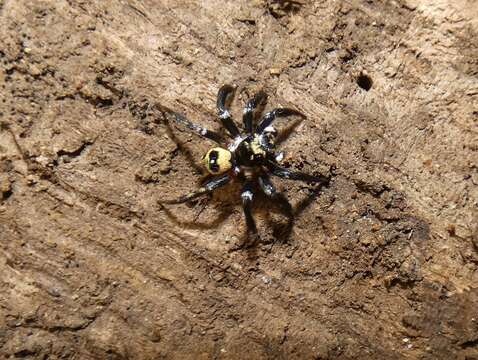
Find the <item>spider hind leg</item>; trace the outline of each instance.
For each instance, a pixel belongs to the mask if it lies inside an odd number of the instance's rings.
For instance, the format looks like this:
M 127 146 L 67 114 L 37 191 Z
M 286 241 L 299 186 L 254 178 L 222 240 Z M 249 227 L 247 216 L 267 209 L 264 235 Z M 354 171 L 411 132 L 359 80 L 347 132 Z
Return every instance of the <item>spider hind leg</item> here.
M 286 179 L 303 181 L 306 182 L 327 184 L 330 182 L 330 178 L 322 175 L 312 175 L 301 172 L 291 171 L 278 165 L 271 161 L 269 161 L 267 165 L 272 175 L 282 178 Z
M 293 218 L 293 210 L 291 205 L 287 199 L 282 193 L 278 192 L 274 185 L 272 183 L 268 175 L 264 174 L 259 176 L 258 180 L 260 186 L 265 195 L 272 200 L 276 202 L 289 218 Z
M 279 208 L 287 220 L 286 223 L 277 224 L 278 226 L 273 229 L 273 233 L 276 238 L 281 240 L 285 242 L 289 236 L 292 230 L 295 216 L 292 206 L 286 197 L 280 192 L 278 192 L 267 174 L 259 175 L 259 184 L 261 188 L 265 195 L 273 201 Z
M 242 190 L 241 195 L 243 207 L 244 215 L 245 216 L 248 233 L 254 236 L 257 236 L 257 227 L 254 219 L 252 215 L 252 203 L 254 196 L 253 187 L 251 182 L 246 182 Z
M 212 179 L 207 182 L 203 186 L 198 189 L 180 197 L 176 199 L 167 200 L 163 200 L 157 201 L 161 204 L 178 204 L 187 202 L 197 198 L 202 195 L 210 193 L 219 188 L 227 184 L 232 178 L 227 174 L 220 177 Z

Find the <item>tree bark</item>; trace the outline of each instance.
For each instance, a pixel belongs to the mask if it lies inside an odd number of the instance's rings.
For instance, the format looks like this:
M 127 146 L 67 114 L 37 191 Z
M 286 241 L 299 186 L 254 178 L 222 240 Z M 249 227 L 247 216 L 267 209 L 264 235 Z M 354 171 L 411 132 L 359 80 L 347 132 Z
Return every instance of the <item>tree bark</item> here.
M 138 1 L 0 0 L 0 123 L 0 353 L 6 357 L 96 359 L 278 359 L 395 359 L 470 359 L 478 356 L 477 298 L 478 100 L 478 6 L 470 1 L 299 1 Z M 259 89 L 270 96 L 266 110 L 283 106 L 301 110 L 308 119 L 276 122 L 284 135 L 285 167 L 331 178 L 330 184 L 323 187 L 286 180 L 274 183 L 289 199 L 294 210 L 293 228 L 280 207 L 259 196 L 253 208 L 261 240 L 244 248 L 246 229 L 241 207 L 240 188 L 235 182 L 208 198 L 188 204 L 160 207 L 158 200 L 182 195 L 198 187 L 202 179 L 201 157 L 213 144 L 171 121 L 170 111 L 178 112 L 207 128 L 224 133 L 216 116 L 215 103 L 219 86 L 228 83 L 238 86 L 231 110 L 238 125 L 243 105 Z

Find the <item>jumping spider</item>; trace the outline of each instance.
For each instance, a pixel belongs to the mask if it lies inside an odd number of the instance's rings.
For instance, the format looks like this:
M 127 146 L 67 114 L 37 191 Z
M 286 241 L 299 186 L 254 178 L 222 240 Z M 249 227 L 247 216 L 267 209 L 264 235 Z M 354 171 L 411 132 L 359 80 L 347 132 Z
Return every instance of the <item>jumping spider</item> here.
M 219 145 L 210 149 L 203 157 L 204 166 L 210 174 L 215 176 L 198 189 L 177 199 L 159 201 L 164 204 L 177 204 L 186 202 L 213 191 L 227 184 L 234 178 L 239 179 L 243 184 L 241 195 L 244 213 L 248 230 L 252 235 L 257 236 L 257 228 L 251 212 L 251 205 L 254 198 L 254 185 L 257 181 L 264 194 L 269 198 L 278 201 L 290 209 L 290 205 L 287 201 L 276 189 L 269 178 L 269 174 L 282 178 L 310 182 L 329 183 L 329 178 L 320 175 L 315 176 L 299 172 L 293 172 L 278 165 L 283 158 L 283 152 L 275 153 L 275 143 L 277 132 L 272 124 L 276 118 L 295 115 L 305 118 L 303 114 L 296 110 L 288 108 L 278 108 L 266 113 L 255 128 L 253 124 L 256 116 L 263 108 L 267 99 L 267 95 L 261 91 L 256 94 L 246 104 L 243 111 L 243 120 L 245 135 L 241 133 L 233 121 L 228 108 L 234 95 L 235 87 L 228 85 L 223 85 L 219 90 L 217 97 L 217 107 L 219 119 L 231 139 L 225 147 L 220 135 L 190 121 L 182 115 L 175 113 L 173 119 L 178 123 Z

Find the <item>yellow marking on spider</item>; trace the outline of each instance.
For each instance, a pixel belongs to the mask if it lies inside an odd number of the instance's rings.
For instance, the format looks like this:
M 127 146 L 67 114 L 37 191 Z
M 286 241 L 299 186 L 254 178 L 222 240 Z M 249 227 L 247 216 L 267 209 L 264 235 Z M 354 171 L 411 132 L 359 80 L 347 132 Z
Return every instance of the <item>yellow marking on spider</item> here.
M 224 173 L 228 171 L 232 168 L 232 155 L 230 151 L 220 147 L 216 147 L 209 150 L 206 154 L 203 159 L 205 167 L 209 173 L 214 174 L 220 174 Z
M 260 144 L 259 139 L 260 138 L 256 136 L 250 144 L 250 147 L 253 154 L 253 156 L 257 156 L 257 155 L 265 157 L 266 156 L 266 152 L 262 147 Z

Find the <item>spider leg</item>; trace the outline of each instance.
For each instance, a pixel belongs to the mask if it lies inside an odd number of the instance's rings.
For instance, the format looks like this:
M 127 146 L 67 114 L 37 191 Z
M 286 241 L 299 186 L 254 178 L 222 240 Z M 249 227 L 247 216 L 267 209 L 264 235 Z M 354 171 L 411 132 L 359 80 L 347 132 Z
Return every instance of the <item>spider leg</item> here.
M 305 118 L 306 116 L 300 112 L 296 110 L 288 108 L 279 108 L 271 111 L 265 114 L 263 118 L 257 127 L 255 131 L 257 134 L 261 134 L 266 128 L 270 126 L 277 117 L 287 117 L 292 115 L 296 115 Z
M 253 98 L 249 100 L 244 108 L 243 113 L 243 121 L 245 129 L 248 134 L 252 134 L 253 128 L 253 121 L 256 110 L 262 108 L 265 104 L 267 100 L 267 95 L 263 91 L 259 91 L 261 92 L 256 93 Z
M 258 181 L 259 179 L 259 184 L 265 195 L 270 198 L 276 201 L 287 214 L 290 218 L 293 216 L 293 210 L 291 205 L 284 195 L 276 190 L 275 186 L 272 183 L 268 175 L 264 174 L 259 176 Z
M 272 175 L 283 178 L 293 180 L 297 180 L 306 182 L 321 183 L 326 184 L 331 180 L 327 177 L 321 175 L 315 176 L 300 172 L 294 172 L 280 166 L 269 160 L 266 165 L 271 172 Z
M 257 235 L 257 229 L 255 221 L 253 217 L 251 208 L 253 197 L 254 197 L 252 183 L 250 182 L 246 182 L 242 190 L 241 196 L 243 205 L 243 209 L 245 217 L 248 230 L 253 236 Z
M 228 109 L 234 95 L 235 88 L 230 85 L 223 85 L 218 92 L 217 99 L 217 103 L 218 115 L 220 119 L 222 124 L 226 129 L 233 139 L 240 135 L 240 133 L 237 127 L 234 123 L 232 119 L 231 115 Z
M 173 120 L 177 123 L 193 131 L 199 135 L 215 142 L 221 144 L 223 139 L 221 137 L 218 133 L 209 130 L 203 127 L 192 122 L 184 116 L 178 113 L 174 112 L 168 113 L 173 116 Z
M 196 190 L 180 197 L 178 199 L 166 200 L 161 200 L 157 202 L 164 204 L 178 204 L 186 202 L 194 199 L 202 195 L 213 192 L 216 189 L 225 185 L 231 180 L 231 177 L 227 174 L 220 177 L 212 179 L 205 183 L 203 186 Z

